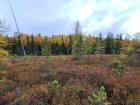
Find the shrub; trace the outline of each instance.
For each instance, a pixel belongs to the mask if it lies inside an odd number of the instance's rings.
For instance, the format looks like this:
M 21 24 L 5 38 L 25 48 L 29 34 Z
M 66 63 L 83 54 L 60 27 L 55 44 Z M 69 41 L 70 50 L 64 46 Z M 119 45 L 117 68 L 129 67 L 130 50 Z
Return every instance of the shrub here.
M 126 60 L 126 64 L 130 66 L 135 66 L 137 64 L 137 60 L 133 57 L 128 57 Z
M 0 84 L 3 84 L 6 80 L 6 78 L 2 78 L 0 81 Z
M 60 86 L 59 81 L 55 80 L 53 81 L 48 83 L 49 89 L 53 90 L 54 91 L 60 88 Z
M 112 104 L 113 105 L 136 105 L 133 103 L 137 103 L 139 99 L 140 90 L 139 88 L 140 84 L 139 79 L 137 81 L 137 79 L 133 77 L 129 77 L 126 73 L 126 75 L 121 76 L 119 79 L 114 77 L 115 76 L 108 76 L 110 77 L 106 80 L 106 84 L 104 85 L 108 96 L 108 98 Z
M 12 90 L 12 92 L 7 92 L 2 96 L 0 98 L 0 105 L 12 105 L 10 104 L 15 98 L 15 94 Z
M 121 61 L 117 59 L 114 58 L 111 63 L 114 68 L 119 66 L 121 63 Z
M 57 105 L 59 104 L 60 105 L 62 104 L 63 105 L 86 105 L 86 100 L 88 96 L 88 91 L 90 90 L 89 86 L 87 90 L 87 88 L 88 87 L 84 86 L 88 84 L 82 84 L 78 82 L 70 81 L 70 83 L 68 83 L 61 88 L 63 90 L 59 91 L 60 92 L 56 94 L 55 100 L 57 100 L 57 104 L 54 104 Z
M 29 98 L 28 101 L 29 99 L 29 104 L 27 105 L 48 105 L 49 104 L 49 100 L 48 87 L 45 85 L 42 85 L 38 86 L 33 86 L 33 88 L 32 88 L 30 93 L 29 94 Z
M 97 92 L 93 92 L 89 97 L 88 95 L 88 101 L 89 105 L 110 105 L 110 104 L 107 100 L 107 94 L 104 87 L 103 86 L 101 87 L 100 88 Z
M 119 76 L 123 74 L 124 74 L 124 73 L 126 69 L 125 65 L 121 63 L 121 61 L 117 59 L 113 59 L 112 62 L 112 73 L 115 75 L 119 75 Z
M 8 60 L 7 58 L 3 57 L 4 58 L 0 58 L 0 70 L 6 69 L 7 68 Z
M 10 105 L 28 105 L 27 98 L 26 100 L 26 96 L 27 95 L 23 94 L 19 97 L 16 97 L 15 100 L 10 103 Z
M 105 79 L 103 75 L 100 73 L 95 73 L 91 74 L 91 75 L 89 79 L 89 83 L 94 86 L 99 87 L 103 85 L 104 83 L 104 79 Z
M 0 93 L 3 93 L 8 91 L 12 91 L 14 88 L 14 83 L 12 81 L 8 80 L 4 80 L 3 79 L 2 84 L 0 87 Z
M 14 89 L 14 85 L 12 81 L 8 80 L 1 80 L 0 87 L 0 105 L 9 105 L 9 103 L 13 101 L 15 98 L 15 92 L 13 91 Z

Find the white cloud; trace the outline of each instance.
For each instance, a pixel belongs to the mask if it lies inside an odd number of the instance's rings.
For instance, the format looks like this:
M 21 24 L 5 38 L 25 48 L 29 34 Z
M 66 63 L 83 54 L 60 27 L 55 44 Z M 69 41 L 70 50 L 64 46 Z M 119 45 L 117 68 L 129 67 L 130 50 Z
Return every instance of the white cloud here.
M 140 11 L 138 10 L 133 12 L 129 15 L 129 18 L 127 22 L 122 26 L 125 31 L 131 34 L 133 34 L 137 32 L 140 32 Z
M 93 5 L 91 3 L 87 2 L 82 2 L 85 0 L 71 0 L 71 2 L 63 7 L 64 12 L 66 13 L 63 15 L 67 17 L 71 20 L 69 21 L 74 21 L 78 20 L 82 21 L 88 18 L 89 18 L 90 15 L 92 15 L 93 9 Z
M 123 32 L 134 33 L 138 31 L 140 31 L 140 0 L 87 0 L 59 0 L 61 1 L 55 0 L 40 0 L 42 1 L 34 0 L 11 0 L 13 5 L 15 9 L 17 20 L 21 27 L 22 25 L 21 30 L 26 31 L 32 33 L 39 31 L 38 32 L 42 29 L 43 29 L 44 33 L 48 33 L 64 31 L 66 33 L 71 33 L 73 29 L 74 26 L 72 26 L 75 21 L 80 20 L 83 25 L 83 31 L 86 33 L 96 34 L 100 32 L 105 32 L 109 31 L 114 32 Z M 0 5 L 0 13 L 1 17 L 5 17 L 5 18 L 11 25 L 9 26 L 14 27 L 15 27 L 12 18 L 11 14 L 6 1 L 4 0 L 3 1 Z M 48 26 L 51 31 L 51 32 L 49 30 L 45 30 L 43 26 Z
M 69 5 L 66 5 L 66 12 L 67 12 L 65 16 L 69 17 L 71 21 L 81 20 L 81 23 L 84 23 L 84 27 L 83 31 L 87 33 L 91 33 L 96 32 L 105 31 L 104 29 L 108 29 L 107 32 L 108 31 L 113 31 L 116 29 L 111 30 L 108 30 L 111 29 L 113 28 L 111 27 L 116 27 L 114 25 L 115 22 L 117 24 L 119 29 L 117 29 L 115 30 L 121 32 L 135 32 L 140 31 L 140 25 L 139 21 L 140 15 L 140 1 L 138 0 L 132 1 L 134 0 L 105 0 L 87 0 L 89 1 L 83 0 L 72 0 Z M 107 13 L 102 13 L 104 11 Z M 100 13 L 101 15 L 97 14 Z

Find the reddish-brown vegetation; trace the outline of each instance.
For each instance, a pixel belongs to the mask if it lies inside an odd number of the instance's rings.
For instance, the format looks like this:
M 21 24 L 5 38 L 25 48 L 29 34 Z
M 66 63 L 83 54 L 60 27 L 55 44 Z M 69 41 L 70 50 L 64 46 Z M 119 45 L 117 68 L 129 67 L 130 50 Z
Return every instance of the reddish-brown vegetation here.
M 127 66 L 127 70 L 124 74 L 120 76 L 116 76 L 112 75 L 111 69 L 111 62 L 112 58 L 117 58 L 124 62 L 126 57 L 121 55 L 116 56 L 108 55 L 102 55 L 100 56 L 86 56 L 81 60 L 73 60 L 71 56 L 53 56 L 48 58 L 46 57 L 29 57 L 7 58 L 0 58 L 1 59 L 6 59 L 0 62 L 0 105 L 58 105 L 88 105 L 87 101 L 87 97 L 94 91 L 95 91 L 102 86 L 104 86 L 107 93 L 107 97 L 109 102 L 113 105 L 139 105 L 140 101 L 140 67 L 131 67 Z M 52 84 L 51 89 L 49 83 L 55 80 L 59 81 L 60 87 L 55 88 L 58 84 Z M 54 70 L 53 76 L 50 71 Z M 48 73 L 47 76 L 43 74 Z M 49 68 L 51 70 L 48 72 Z

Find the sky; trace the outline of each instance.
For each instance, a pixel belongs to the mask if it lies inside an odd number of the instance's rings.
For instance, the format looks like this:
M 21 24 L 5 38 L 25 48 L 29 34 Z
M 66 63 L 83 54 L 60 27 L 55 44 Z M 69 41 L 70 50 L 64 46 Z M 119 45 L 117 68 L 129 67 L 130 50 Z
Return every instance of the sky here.
M 77 20 L 81 21 L 82 32 L 85 34 L 97 35 L 100 32 L 104 33 L 102 34 L 107 34 L 107 32 L 118 33 L 126 33 L 133 34 L 137 32 L 140 32 L 140 0 L 10 0 L 19 26 L 20 31 L 23 32 L 31 34 L 40 33 L 45 34 L 43 35 L 60 34 L 69 34 L 73 33 L 74 29 L 74 25 Z M 8 4 L 8 0 L 0 0 L 0 19 L 6 23 L 9 27 L 9 32 L 8 30 L 7 34 L 11 34 L 15 32 L 16 32 L 16 27 Z

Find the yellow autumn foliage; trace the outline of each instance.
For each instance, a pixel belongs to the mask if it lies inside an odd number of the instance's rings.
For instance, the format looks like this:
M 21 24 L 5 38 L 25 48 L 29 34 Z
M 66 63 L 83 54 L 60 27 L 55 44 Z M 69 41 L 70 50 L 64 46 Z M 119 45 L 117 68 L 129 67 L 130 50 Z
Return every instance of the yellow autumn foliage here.
M 3 56 L 8 56 L 9 54 L 6 50 L 0 49 L 0 57 Z

